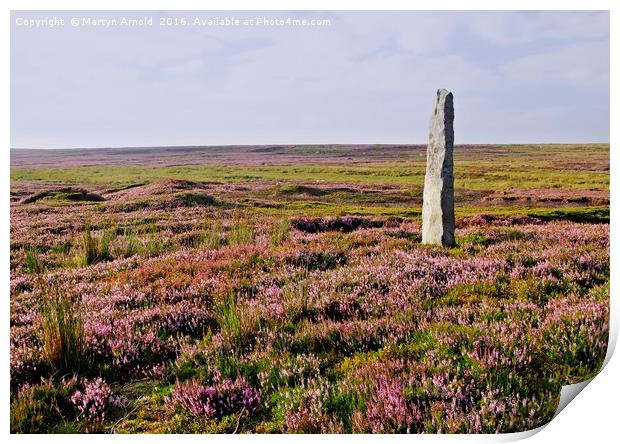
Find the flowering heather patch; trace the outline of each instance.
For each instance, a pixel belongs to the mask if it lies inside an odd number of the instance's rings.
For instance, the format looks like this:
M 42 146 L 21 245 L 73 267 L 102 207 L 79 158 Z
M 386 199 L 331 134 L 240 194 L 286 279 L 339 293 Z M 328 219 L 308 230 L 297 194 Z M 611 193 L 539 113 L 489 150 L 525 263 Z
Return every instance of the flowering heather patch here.
M 216 418 L 243 411 L 250 413 L 256 412 L 260 406 L 260 399 L 258 391 L 241 379 L 233 381 L 226 379 L 218 382 L 211 386 L 204 386 L 194 381 L 175 387 L 167 402 L 174 406 L 190 412 L 194 415 L 209 418 Z
M 121 407 L 124 404 L 121 398 L 113 394 L 109 387 L 100 377 L 92 381 L 85 381 L 83 384 L 83 390 L 78 390 L 73 393 L 70 398 L 71 403 L 75 406 L 79 414 L 78 417 L 84 420 L 92 430 L 100 426 L 105 421 L 105 413 L 106 407 L 111 406 Z
M 395 378 L 388 379 L 385 375 L 381 375 L 376 381 L 372 389 L 372 394 L 370 398 L 367 402 L 367 407 L 363 421 L 358 421 L 358 425 L 367 424 L 366 427 L 373 433 L 396 433 L 403 432 L 410 433 L 422 420 L 420 412 L 415 403 L 410 402 L 406 399 L 402 381 Z
M 35 384 L 24 384 L 17 392 L 12 401 L 11 412 L 11 432 L 16 433 L 28 433 L 63 432 L 83 430 L 87 432 L 99 432 L 106 418 L 106 412 L 113 408 L 124 408 L 124 402 L 123 398 L 113 393 L 109 386 L 100 378 L 90 380 L 73 377 L 56 380 L 51 378 L 42 380 Z M 75 422 L 72 429 L 71 421 Z
M 364 194 L 363 186 L 302 188 L 271 183 L 229 184 L 169 181 L 114 190 L 96 189 L 105 202 L 52 204 L 47 197 L 13 205 L 11 235 L 10 367 L 13 428 L 17 431 L 55 431 L 54 418 L 41 413 L 59 405 L 64 427 L 85 431 L 168 432 L 461 433 L 513 432 L 541 426 L 553 416 L 561 387 L 596 375 L 606 354 L 609 323 L 609 225 L 558 221 L 523 215 L 478 215 L 459 218 L 455 249 L 420 245 L 420 222 L 407 217 L 308 215 L 301 211 L 275 216 L 274 208 L 303 191 L 305 201 L 343 193 Z M 63 370 L 80 374 L 62 379 L 57 364 L 45 352 L 45 302 L 55 287 L 79 309 L 83 364 Z M 85 225 L 95 239 L 107 238 L 107 255 L 94 261 L 82 261 Z

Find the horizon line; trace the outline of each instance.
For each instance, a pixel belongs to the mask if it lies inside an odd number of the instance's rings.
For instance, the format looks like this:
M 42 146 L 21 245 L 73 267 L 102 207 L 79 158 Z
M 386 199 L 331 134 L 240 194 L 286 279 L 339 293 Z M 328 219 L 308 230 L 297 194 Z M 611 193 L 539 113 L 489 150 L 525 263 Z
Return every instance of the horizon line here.
M 138 145 L 116 146 L 101 146 L 91 147 L 87 146 L 77 147 L 10 147 L 9 151 L 18 150 L 78 150 L 115 149 L 131 149 L 186 148 L 245 147 L 270 146 L 279 146 L 283 147 L 292 146 L 425 146 L 429 143 L 404 143 L 357 143 L 353 142 L 351 143 L 271 143 L 249 144 L 231 144 L 183 145 Z M 598 145 L 605 144 L 609 145 L 611 141 L 590 141 L 588 142 L 488 142 L 466 142 L 453 144 L 456 146 L 480 146 L 485 145 L 496 146 L 509 145 L 507 146 L 528 145 Z

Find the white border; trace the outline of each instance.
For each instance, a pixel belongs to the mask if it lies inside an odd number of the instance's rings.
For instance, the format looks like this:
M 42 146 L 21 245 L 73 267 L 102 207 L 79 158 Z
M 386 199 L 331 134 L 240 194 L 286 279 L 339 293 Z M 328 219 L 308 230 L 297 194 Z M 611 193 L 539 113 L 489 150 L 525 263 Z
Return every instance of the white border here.
M 521 9 L 544 10 L 611 10 L 611 79 L 617 78 L 618 26 L 618 2 L 597 0 L 586 1 L 566 0 L 562 1 L 506 0 L 501 2 L 486 0 L 471 0 L 466 3 L 458 0 L 439 0 L 413 3 L 405 0 L 357 1 L 337 0 L 269 0 L 253 1 L 249 0 L 209 1 L 189 0 L 93 1 L 63 0 L 51 1 L 5 0 L 3 4 L 2 49 L 4 61 L 10 61 L 10 10 L 140 10 L 310 10 L 314 9 L 359 10 L 517 10 Z M 546 443 L 551 440 L 559 442 L 611 442 L 611 437 L 617 435 L 618 425 L 616 405 L 620 391 L 620 364 L 616 358 L 611 360 L 598 376 L 547 426 L 530 438 L 530 442 Z M 261 435 L 242 436 L 222 435 L 207 437 L 201 435 L 187 436 L 148 436 L 142 435 L 120 436 L 90 436 L 86 439 L 96 442 L 107 440 L 118 442 L 202 442 L 215 439 L 219 442 L 248 441 L 268 443 L 294 440 L 302 442 L 385 442 L 422 442 L 468 442 L 473 443 L 507 441 L 523 438 L 532 434 L 527 433 L 511 435 L 394 436 L 384 435 L 377 436 L 323 435 L 319 436 Z M 8 389 L 9 373 L 8 359 L 9 327 L 9 213 L 10 163 L 9 158 L 10 100 L 9 66 L 6 62 L 2 71 L 2 82 L 5 90 L 0 126 L 4 147 L 0 153 L 2 193 L 0 200 L 5 218 L 2 222 L 1 283 L 3 289 L 4 313 L 2 320 L 2 336 L 0 340 L 4 361 L 1 370 L 4 397 L 0 409 L 2 432 L 9 435 L 9 395 Z M 615 345 L 618 329 L 618 287 L 613 277 L 618 275 L 618 236 L 611 228 L 612 319 L 609 358 Z M 84 436 L 10 436 L 10 441 L 28 443 L 35 441 L 67 443 L 82 440 Z M 611 178 L 611 224 L 618 219 L 618 211 L 614 203 L 618 194 L 618 182 L 612 173 Z M 618 160 L 615 145 L 619 135 L 611 124 L 611 171 L 618 168 Z M 612 80 L 610 122 L 618 121 L 617 86 Z

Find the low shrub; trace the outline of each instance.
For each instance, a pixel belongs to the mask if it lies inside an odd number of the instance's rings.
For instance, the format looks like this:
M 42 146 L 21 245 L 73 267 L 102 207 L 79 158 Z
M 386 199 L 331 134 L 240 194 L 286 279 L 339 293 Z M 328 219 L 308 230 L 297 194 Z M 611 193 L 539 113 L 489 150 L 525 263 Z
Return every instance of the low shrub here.
M 122 399 L 114 394 L 106 383 L 100 377 L 92 381 L 84 381 L 82 389 L 74 392 L 70 398 L 71 403 L 74 405 L 78 413 L 78 417 L 85 425 L 85 431 L 90 432 L 100 431 L 104 422 L 106 409 L 111 406 L 122 407 L 123 403 Z
M 324 271 L 329 270 L 344 265 L 347 261 L 347 257 L 345 253 L 340 251 L 304 251 L 293 257 L 287 258 L 287 262 L 297 267 L 302 267 L 309 271 L 313 271 L 317 270 Z
M 74 410 L 69 400 L 70 395 L 76 386 L 77 380 L 73 378 L 55 383 L 49 378 L 36 385 L 24 385 L 11 402 L 10 415 L 10 433 L 49 433 L 56 430 L 69 420 L 75 418 Z
M 238 379 L 233 382 L 229 379 L 217 382 L 211 386 L 205 386 L 193 381 L 183 385 L 178 384 L 166 401 L 174 408 L 180 408 L 198 417 L 215 418 L 220 418 L 227 415 L 243 411 L 250 413 L 256 412 L 260 406 L 260 396 L 258 391 L 250 386 L 242 379 Z

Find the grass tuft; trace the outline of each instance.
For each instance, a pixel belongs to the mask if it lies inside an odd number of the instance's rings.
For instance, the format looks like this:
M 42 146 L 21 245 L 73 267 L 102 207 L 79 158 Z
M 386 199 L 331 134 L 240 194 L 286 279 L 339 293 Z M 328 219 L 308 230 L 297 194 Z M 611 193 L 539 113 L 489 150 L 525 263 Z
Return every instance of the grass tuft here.
M 239 307 L 235 293 L 232 289 L 227 296 L 217 304 L 216 309 L 218 323 L 220 327 L 220 332 L 223 338 L 230 347 L 234 353 L 242 353 L 248 350 L 252 344 L 253 339 L 258 327 L 258 320 L 254 314 Z
M 81 253 L 80 262 L 84 265 L 91 265 L 98 262 L 110 260 L 112 257 L 110 249 L 110 244 L 114 235 L 110 232 L 106 231 L 98 236 L 93 236 L 90 224 L 85 225 L 81 241 Z
M 231 245 L 238 245 L 250 243 L 255 239 L 255 233 L 253 225 L 245 219 L 235 214 L 233 217 L 233 219 L 228 239 Z
M 46 295 L 41 306 L 41 320 L 43 355 L 50 365 L 57 371 L 63 374 L 77 373 L 88 364 L 84 336 L 84 320 L 81 305 L 70 297 L 57 289 Z
M 44 268 L 39 258 L 39 251 L 37 247 L 27 246 L 24 251 L 25 252 L 26 266 L 29 273 L 34 274 L 40 274 L 43 272 Z
M 218 221 L 212 225 L 206 232 L 203 243 L 206 248 L 211 249 L 215 249 L 219 248 L 222 244 L 222 236 L 223 228 L 222 223 Z
M 277 246 L 281 245 L 285 242 L 288 237 L 290 232 L 291 226 L 289 219 L 285 218 L 274 224 L 271 229 L 270 236 L 272 244 Z

